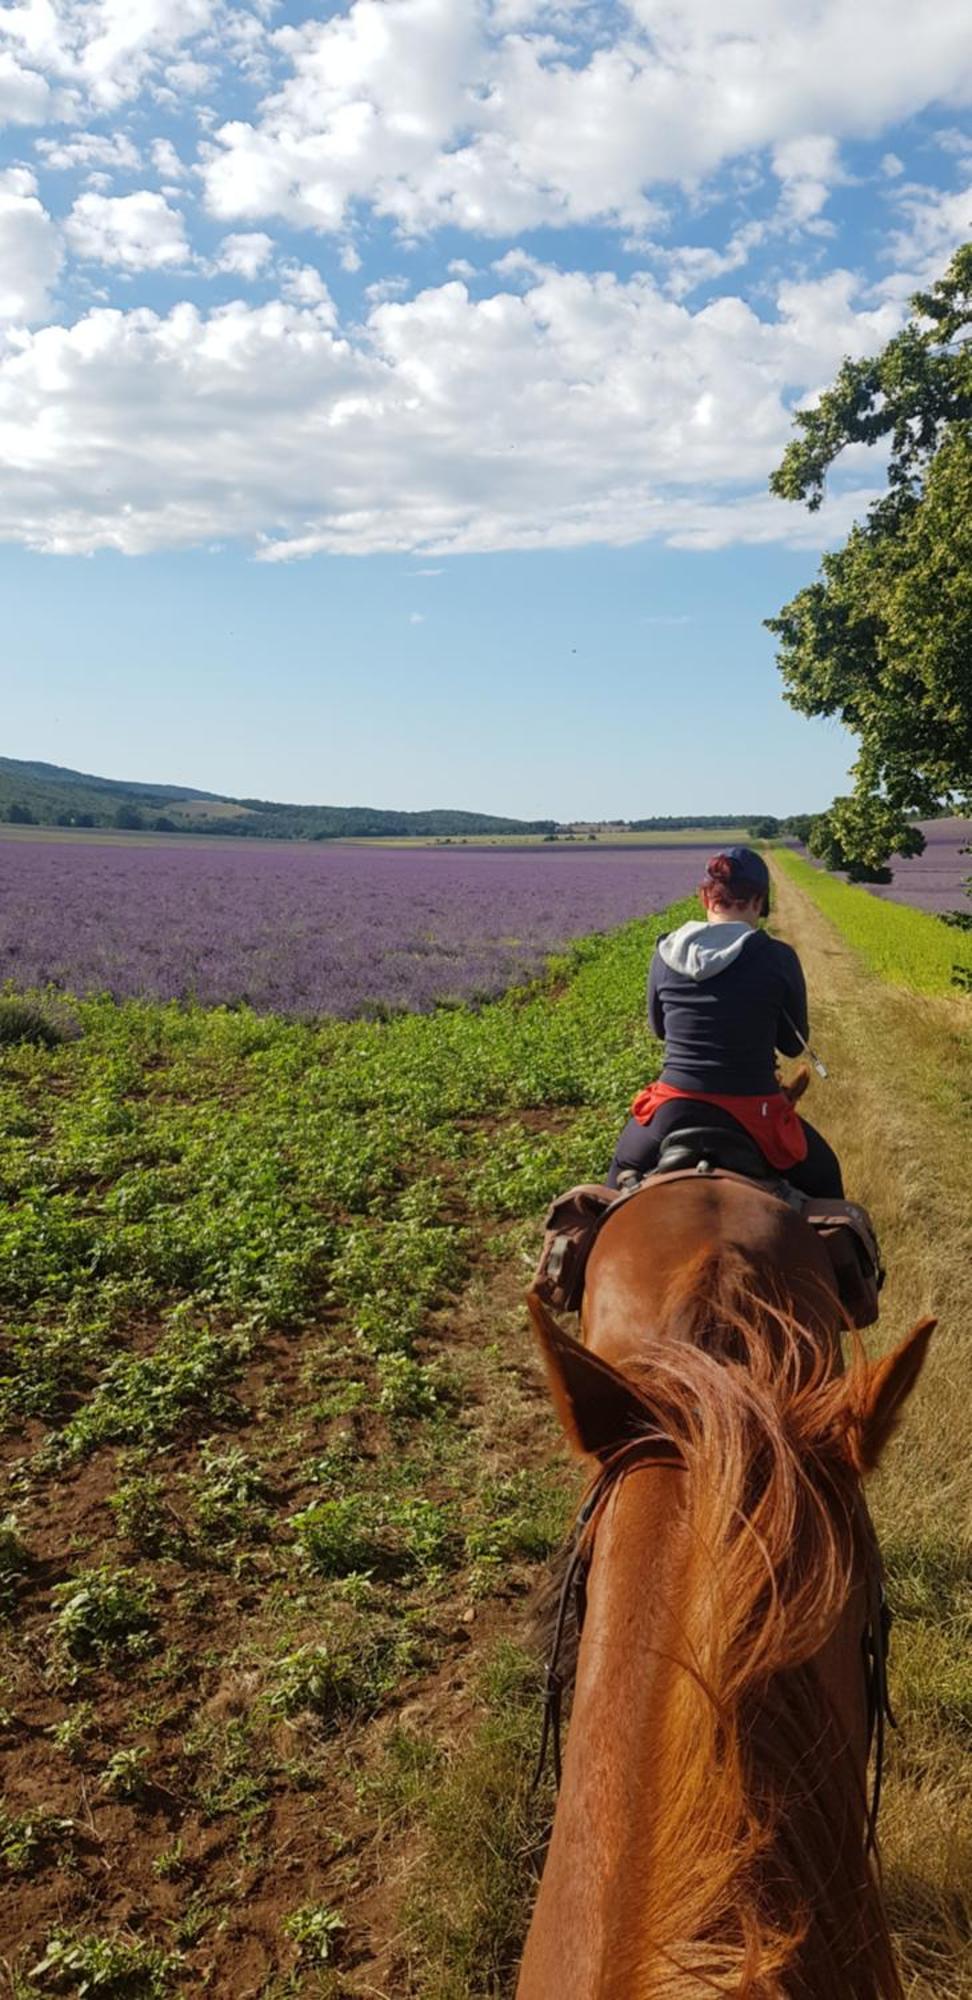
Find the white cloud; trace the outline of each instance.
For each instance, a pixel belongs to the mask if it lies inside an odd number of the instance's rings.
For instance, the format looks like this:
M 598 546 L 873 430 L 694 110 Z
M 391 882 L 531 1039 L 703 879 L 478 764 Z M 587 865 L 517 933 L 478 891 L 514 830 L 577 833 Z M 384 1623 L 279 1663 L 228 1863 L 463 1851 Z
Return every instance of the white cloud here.
M 29 325 L 46 317 L 50 307 L 50 292 L 57 278 L 63 256 L 57 229 L 38 197 L 35 178 L 27 168 L 15 167 L 0 172 L 0 320 Z
M 0 126 L 10 124 L 41 124 L 49 114 L 51 107 L 51 91 L 47 80 L 35 70 L 21 65 L 14 54 L 9 50 L 0 50 Z
M 75 255 L 82 259 L 131 271 L 158 269 L 185 264 L 190 256 L 183 216 L 171 208 L 163 195 L 145 190 L 121 197 L 107 197 L 98 193 L 86 193 L 77 199 L 65 224 L 65 234 Z
M 292 260 L 286 260 L 280 266 L 280 285 L 282 296 L 290 303 L 324 310 L 326 319 L 330 322 L 336 318 L 334 305 L 327 285 L 315 267 Z
M 241 5 L 234 0 L 21 0 L 0 9 L 0 65 L 9 60 L 50 78 L 88 109 L 112 109 L 136 96 L 143 88 L 165 82 L 170 94 L 186 95 L 211 81 L 216 61 L 235 58 L 245 70 L 259 75 L 258 53 L 267 39 L 261 0 Z M 26 112 L 7 115 L 34 115 L 26 98 Z M 29 86 L 40 103 L 36 82 Z M 0 66 L 0 106 L 4 71 Z
M 347 0 L 340 13 L 275 32 L 271 45 L 289 71 L 252 120 L 238 119 L 221 126 L 203 155 L 207 198 L 213 213 L 227 220 L 275 215 L 325 232 L 345 230 L 356 205 L 365 201 L 411 236 L 444 223 L 487 234 L 511 233 L 540 225 L 607 221 L 644 236 L 660 219 L 655 190 L 673 181 L 693 190 L 727 164 L 769 149 L 782 179 L 790 226 L 819 230 L 841 138 L 866 137 L 936 101 L 958 106 L 972 97 L 972 44 L 966 0 L 944 0 L 930 14 L 903 0 L 729 0 L 630 0 L 626 11 L 512 0 Z
M 212 65 L 185 57 L 168 66 L 165 72 L 166 88 L 179 99 L 201 95 L 215 80 L 217 73 Z
M 60 140 L 40 139 L 34 148 L 47 167 L 59 171 L 83 171 L 104 167 L 119 172 L 136 172 L 141 165 L 141 155 L 128 135 L 120 132 L 110 134 L 85 131 Z
M 362 261 L 360 255 L 352 243 L 346 243 L 342 249 L 340 257 L 341 269 L 350 274 L 354 274 L 361 269 Z
M 805 134 L 775 146 L 773 153 L 773 170 L 782 183 L 781 220 L 784 225 L 804 225 L 814 222 L 824 207 L 831 189 L 841 178 L 838 147 L 834 138 L 824 134 Z
M 220 244 L 213 265 L 217 271 L 241 276 L 248 281 L 253 281 L 265 268 L 274 250 L 273 239 L 261 231 L 227 235 Z
M 411 612 L 409 619 L 409 623 L 413 625 L 419 625 L 426 622 L 426 615 L 418 612 Z
M 373 309 L 363 329 L 341 331 L 329 302 L 309 307 L 278 300 L 252 309 L 239 301 L 206 315 L 184 303 L 163 318 L 149 311 L 95 310 L 76 324 L 22 337 L 0 366 L 0 534 L 49 550 L 121 549 L 131 553 L 243 537 L 270 560 L 327 550 L 412 552 L 429 560 L 448 552 L 634 542 L 654 536 L 701 547 L 735 539 L 780 540 L 815 547 L 848 514 L 846 497 L 816 518 L 766 497 L 765 479 L 790 434 L 789 400 L 829 381 L 843 355 L 876 349 L 900 323 L 893 304 L 861 312 L 849 273 L 780 288 L 775 318 L 761 319 L 739 298 L 723 298 L 693 313 L 662 294 L 650 278 L 544 270 L 525 294 L 500 291 L 475 302 L 457 281 Z
M 895 260 L 895 275 L 882 287 L 890 296 L 903 297 L 937 277 L 955 250 L 972 235 L 972 184 L 955 191 L 947 191 L 895 180 L 892 193 L 900 225 L 889 234 L 887 255 Z
M 186 178 L 188 170 L 178 154 L 174 145 L 168 138 L 160 137 L 153 141 L 151 149 L 152 162 L 160 178 L 165 181 L 176 183 Z
M 389 300 L 403 297 L 411 290 L 411 284 L 407 277 L 400 275 L 394 275 L 376 281 L 365 288 L 365 296 L 369 303 L 374 306 Z

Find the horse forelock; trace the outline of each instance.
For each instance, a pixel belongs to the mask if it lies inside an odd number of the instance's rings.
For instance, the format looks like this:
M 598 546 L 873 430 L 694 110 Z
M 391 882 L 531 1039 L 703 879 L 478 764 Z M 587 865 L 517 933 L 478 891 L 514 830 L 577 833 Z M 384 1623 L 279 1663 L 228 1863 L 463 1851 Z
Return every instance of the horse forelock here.
M 812 1662 L 834 1632 L 867 1556 L 867 1520 L 847 1436 L 857 1402 L 860 1352 L 845 1375 L 836 1369 L 834 1351 L 754 1278 L 752 1261 L 732 1247 L 698 1254 L 669 1289 L 663 1320 L 684 1338 L 641 1341 L 626 1370 L 650 1405 L 657 1426 L 677 1444 L 687 1473 L 679 1510 L 693 1578 L 677 1605 L 679 1659 L 666 1714 L 645 1750 L 641 1780 L 650 1824 L 650 1888 L 630 1935 L 631 1963 L 619 1963 L 617 1993 L 627 2000 L 726 1993 L 767 2000 L 791 1991 L 785 1977 L 797 1954 L 816 1969 L 812 1991 L 883 2000 L 900 1993 L 875 1884 L 862 1856 L 860 1779 Z

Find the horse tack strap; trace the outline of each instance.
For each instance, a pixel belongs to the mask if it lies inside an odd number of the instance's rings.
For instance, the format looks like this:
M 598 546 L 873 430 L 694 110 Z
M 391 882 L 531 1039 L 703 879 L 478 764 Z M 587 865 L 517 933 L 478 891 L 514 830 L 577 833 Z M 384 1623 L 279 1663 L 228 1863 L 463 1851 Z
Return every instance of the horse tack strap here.
M 630 1441 L 613 1453 L 602 1466 L 576 1516 L 573 1546 L 561 1587 L 553 1641 L 545 1672 L 543 1723 L 537 1762 L 531 1783 L 531 1792 L 537 1789 L 545 1769 L 548 1747 L 552 1749 L 555 1786 L 559 1790 L 562 1778 L 561 1731 L 563 1684 L 559 1664 L 570 1603 L 573 1595 L 578 1636 L 582 1631 L 586 1614 L 586 1586 L 591 1554 L 590 1546 L 597 1517 L 613 1489 L 628 1472 L 648 1468 L 684 1469 L 684 1462 L 674 1443 L 659 1433 L 648 1433 Z
M 868 1749 L 874 1746 L 874 1775 L 866 1825 L 865 1855 L 870 1856 L 875 1850 L 883 1780 L 886 1732 L 885 1723 L 896 1729 L 897 1723 L 891 1706 L 888 1679 L 888 1656 L 892 1616 L 885 1592 L 883 1570 L 879 1549 L 874 1540 L 868 1579 L 868 1612 L 863 1644 L 868 1716 Z

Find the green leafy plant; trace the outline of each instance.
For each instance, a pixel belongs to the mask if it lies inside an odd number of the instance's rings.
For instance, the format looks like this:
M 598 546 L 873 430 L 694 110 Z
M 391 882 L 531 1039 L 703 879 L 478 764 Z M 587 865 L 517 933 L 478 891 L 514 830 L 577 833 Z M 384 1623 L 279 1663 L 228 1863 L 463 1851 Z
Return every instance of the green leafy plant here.
M 53 1626 L 55 1659 L 74 1671 L 91 1664 L 104 1664 L 143 1656 L 153 1641 L 156 1623 L 154 1583 L 137 1576 L 132 1570 L 104 1565 L 84 1572 L 54 1588 L 53 1600 L 59 1607 Z
M 309 1904 L 301 1907 L 284 1920 L 283 1931 L 297 1946 L 302 1959 L 320 1965 L 329 1965 L 334 1961 L 340 1939 L 347 1927 L 344 1918 L 336 1911 L 323 1904 L 315 1905 Z
M 0 1613 L 10 1610 L 15 1599 L 18 1585 L 29 1570 L 30 1560 L 28 1551 L 20 1535 L 16 1519 L 12 1514 L 0 1519 Z
M 109 1499 L 119 1530 L 134 1547 L 147 1554 L 156 1554 L 179 1549 L 184 1543 L 184 1532 L 166 1497 L 166 1485 L 161 1477 L 143 1472 L 136 1472 L 118 1486 Z
M 264 1537 L 268 1529 L 269 1517 L 263 1504 L 271 1491 L 260 1470 L 239 1447 L 221 1448 L 211 1440 L 201 1446 L 201 1472 L 195 1495 L 195 1511 L 197 1528 L 201 1541 L 218 1546 L 227 1542 Z
M 0 1861 L 10 1873 L 26 1875 L 58 1853 L 74 1834 L 74 1823 L 69 1819 L 55 1815 L 41 1807 L 16 1815 L 0 1804 Z
M 55 1992 L 70 1989 L 81 2000 L 88 1994 L 102 1996 L 102 2000 L 163 2000 L 182 1964 L 181 1954 L 164 1951 L 135 1937 L 83 1935 L 57 1929 L 49 1940 L 43 1957 L 30 1971 L 31 1980 Z
M 147 1777 L 148 1752 L 142 1745 L 128 1748 L 120 1748 L 113 1754 L 101 1775 L 100 1786 L 105 1795 L 127 1802 L 135 1802 L 145 1797 L 148 1788 Z
M 77 1759 L 82 1756 L 96 1728 L 94 1704 L 88 1700 L 79 1701 L 62 1722 L 50 1726 L 49 1732 L 55 1747 L 73 1759 Z

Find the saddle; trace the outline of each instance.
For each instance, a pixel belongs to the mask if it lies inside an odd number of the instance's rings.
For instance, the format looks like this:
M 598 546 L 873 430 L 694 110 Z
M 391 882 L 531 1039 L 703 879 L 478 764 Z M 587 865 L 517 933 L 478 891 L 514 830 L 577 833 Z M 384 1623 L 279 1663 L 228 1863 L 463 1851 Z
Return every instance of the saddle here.
M 861 1329 L 878 1320 L 878 1297 L 885 1275 L 876 1234 L 866 1209 L 849 1200 L 823 1199 L 801 1193 L 778 1175 L 745 1133 L 701 1126 L 674 1131 L 664 1143 L 657 1166 L 640 1180 L 633 1174 L 623 1175 L 617 1191 L 598 1183 L 580 1184 L 554 1199 L 545 1218 L 543 1250 L 531 1287 L 548 1304 L 561 1311 L 580 1310 L 587 1262 L 593 1245 L 609 1216 L 638 1193 L 657 1185 L 703 1176 L 753 1185 L 792 1208 L 818 1235 L 830 1258 L 837 1294 L 852 1326 Z

